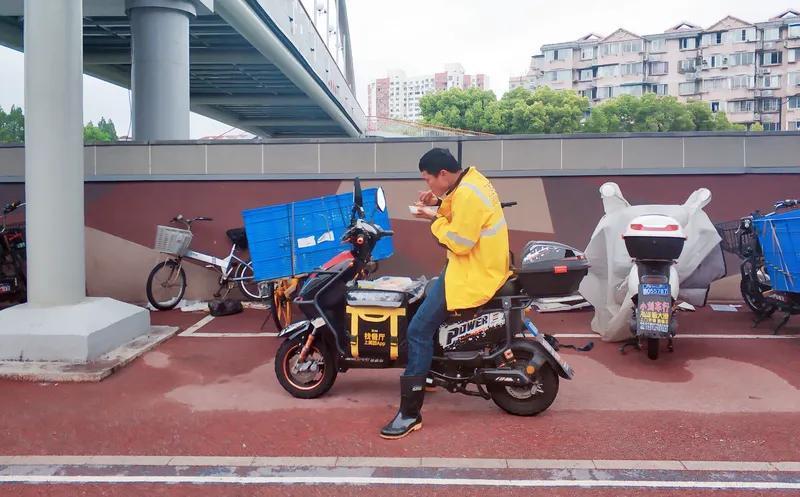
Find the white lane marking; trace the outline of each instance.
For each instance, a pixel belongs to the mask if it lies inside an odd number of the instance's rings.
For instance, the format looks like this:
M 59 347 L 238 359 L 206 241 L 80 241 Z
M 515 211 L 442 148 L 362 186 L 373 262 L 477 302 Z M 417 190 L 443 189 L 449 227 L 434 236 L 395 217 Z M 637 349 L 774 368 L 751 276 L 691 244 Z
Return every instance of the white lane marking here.
M 215 316 L 207 315 L 200 320 L 196 323 L 179 334 L 179 336 L 187 336 L 191 335 L 198 330 L 213 320 Z
M 498 479 L 448 478 L 420 478 L 304 476 L 252 476 L 248 477 L 236 476 L 132 476 L 86 475 L 65 476 L 61 475 L 0 475 L 0 483 L 78 484 L 120 484 L 143 483 L 186 484 L 234 484 L 239 485 L 272 484 L 282 485 L 293 484 L 311 484 L 315 485 L 330 484 L 363 486 L 374 485 L 472 486 L 505 487 L 528 487 L 551 488 L 565 487 L 596 488 L 671 488 L 694 489 L 717 489 L 800 490 L 800 482 L 733 481 L 727 482 L 706 481 L 610 480 L 520 480 Z
M 191 461 L 193 465 L 213 467 L 238 465 L 258 467 L 290 467 L 297 466 L 322 468 L 345 467 L 402 467 L 407 468 L 430 467 L 438 468 L 455 467 L 470 469 L 482 468 L 553 469 L 667 469 L 677 471 L 693 471 L 800 472 L 800 462 L 786 461 L 775 462 L 755 461 L 630 460 L 517 459 L 455 458 L 429 457 L 335 457 L 268 457 L 192 456 L 102 455 L 11 455 L 0 457 L 0 464 L 12 466 L 29 466 L 33 465 L 54 466 L 93 466 L 97 465 L 118 466 L 132 466 L 139 465 L 162 466 L 181 464 Z

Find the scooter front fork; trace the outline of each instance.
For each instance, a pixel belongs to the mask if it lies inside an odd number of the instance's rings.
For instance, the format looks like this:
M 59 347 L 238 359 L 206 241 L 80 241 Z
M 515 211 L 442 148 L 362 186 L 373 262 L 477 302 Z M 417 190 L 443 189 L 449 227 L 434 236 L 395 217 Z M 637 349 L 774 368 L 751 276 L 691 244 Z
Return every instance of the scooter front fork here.
M 298 363 L 305 362 L 311 350 L 315 336 L 313 330 L 308 336 L 298 358 Z

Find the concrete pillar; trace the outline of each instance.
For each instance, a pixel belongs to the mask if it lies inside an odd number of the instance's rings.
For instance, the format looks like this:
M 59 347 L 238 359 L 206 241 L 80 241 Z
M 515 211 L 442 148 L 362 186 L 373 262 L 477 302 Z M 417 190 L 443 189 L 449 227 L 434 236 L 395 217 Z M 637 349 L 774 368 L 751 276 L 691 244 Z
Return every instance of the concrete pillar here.
M 189 39 L 189 18 L 197 14 L 193 3 L 188 0 L 126 0 L 126 9 L 130 18 L 132 37 L 132 103 L 133 139 L 146 141 L 155 140 L 185 140 L 190 138 Z
M 149 314 L 145 309 L 106 298 L 87 298 L 85 292 L 83 125 L 82 64 L 82 0 L 25 0 L 24 17 L 26 145 L 26 206 L 28 302 L 0 311 L 0 360 L 85 363 L 149 331 Z
M 84 219 L 84 196 L 82 35 L 82 0 L 71 0 L 55 2 L 44 0 L 26 0 L 24 14 L 26 149 L 26 209 L 28 252 L 28 300 L 32 306 L 68 305 L 80 302 L 85 296 Z

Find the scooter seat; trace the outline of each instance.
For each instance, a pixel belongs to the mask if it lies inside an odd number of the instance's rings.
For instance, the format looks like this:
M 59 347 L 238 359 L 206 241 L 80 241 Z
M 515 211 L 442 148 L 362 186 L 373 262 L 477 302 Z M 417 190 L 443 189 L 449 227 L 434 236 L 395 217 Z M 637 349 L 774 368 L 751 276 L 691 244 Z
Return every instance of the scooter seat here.
M 504 297 L 515 296 L 519 294 L 518 282 L 516 276 L 512 276 L 505 282 L 495 294 L 494 298 Z
M 518 281 L 516 276 L 512 276 L 501 286 L 496 293 L 493 298 L 496 298 L 510 296 L 515 296 L 519 294 L 519 288 Z M 433 284 L 439 277 L 434 277 L 426 285 L 424 294 L 426 298 L 427 297 L 431 288 Z

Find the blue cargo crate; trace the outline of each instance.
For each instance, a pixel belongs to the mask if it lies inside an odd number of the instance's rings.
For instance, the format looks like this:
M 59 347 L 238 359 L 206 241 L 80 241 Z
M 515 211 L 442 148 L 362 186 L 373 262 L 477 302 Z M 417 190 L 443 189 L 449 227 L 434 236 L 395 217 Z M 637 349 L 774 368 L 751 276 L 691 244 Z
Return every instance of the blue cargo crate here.
M 320 267 L 331 258 L 350 247 L 340 241 L 350 222 L 353 203 L 353 193 L 345 193 L 242 211 L 256 281 L 267 281 L 308 273 Z M 363 189 L 363 201 L 366 220 L 377 224 L 387 230 L 391 229 L 388 211 L 382 212 L 376 208 L 377 188 Z M 373 253 L 373 260 L 386 259 L 394 253 L 391 236 L 378 241 Z
M 800 211 L 795 210 L 771 216 L 754 219 L 755 231 L 763 251 L 766 270 L 770 277 L 771 285 L 773 289 L 786 292 L 800 292 Z

